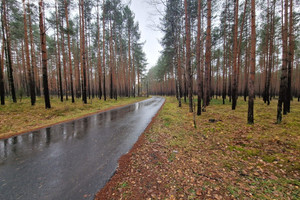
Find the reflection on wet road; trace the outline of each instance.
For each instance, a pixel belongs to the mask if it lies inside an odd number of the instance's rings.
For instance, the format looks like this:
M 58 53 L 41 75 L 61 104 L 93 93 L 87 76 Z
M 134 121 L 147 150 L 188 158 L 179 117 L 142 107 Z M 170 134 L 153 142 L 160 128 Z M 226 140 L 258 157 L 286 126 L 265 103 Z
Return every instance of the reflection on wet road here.
M 159 97 L 153 97 L 153 98 L 134 104 L 63 124 L 55 125 L 51 127 L 28 133 L 19 136 L 4 140 L 0 140 L 0 199 L 10 200 L 23 199 L 74 199 L 93 199 L 95 193 L 102 188 L 113 174 L 117 167 L 117 163 L 120 156 L 128 152 L 163 104 L 164 99 Z

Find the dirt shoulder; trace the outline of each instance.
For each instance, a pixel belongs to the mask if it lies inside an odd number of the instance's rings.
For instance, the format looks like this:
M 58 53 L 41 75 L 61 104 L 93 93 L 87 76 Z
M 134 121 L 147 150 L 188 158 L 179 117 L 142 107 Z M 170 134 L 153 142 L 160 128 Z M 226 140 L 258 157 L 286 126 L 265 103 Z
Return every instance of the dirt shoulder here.
M 35 106 L 30 105 L 29 99 L 26 99 L 16 104 L 12 103 L 8 103 L 8 105 L 0 106 L 0 139 L 5 139 L 25 133 L 48 127 L 54 125 L 86 117 L 92 115 L 121 107 L 135 103 L 146 99 L 148 98 L 142 97 L 138 97 L 134 98 L 120 98 L 116 101 L 111 99 L 105 101 L 97 99 L 91 100 L 87 104 L 83 104 L 79 99 L 75 103 L 71 103 L 71 100 L 67 101 L 61 102 L 57 99 L 51 99 L 52 108 L 46 110 L 44 107 L 43 100 L 39 97 Z
M 239 101 L 237 111 L 232 111 L 230 105 L 221 105 L 221 101 L 214 100 L 212 104 L 202 116 L 196 117 L 197 125 L 195 130 L 193 123 L 193 117 L 188 111 L 187 105 L 183 104 L 183 108 L 178 108 L 175 98 L 167 98 L 167 102 L 150 128 L 140 138 L 131 151 L 120 159 L 118 170 L 107 185 L 98 193 L 95 199 L 99 200 L 106 199 L 246 199 L 300 199 L 300 193 L 300 105 L 297 101 L 292 104 L 292 113 L 285 117 L 282 125 L 274 124 L 276 117 L 276 101 L 268 107 L 259 101 L 255 102 L 255 126 L 246 125 L 247 103 Z

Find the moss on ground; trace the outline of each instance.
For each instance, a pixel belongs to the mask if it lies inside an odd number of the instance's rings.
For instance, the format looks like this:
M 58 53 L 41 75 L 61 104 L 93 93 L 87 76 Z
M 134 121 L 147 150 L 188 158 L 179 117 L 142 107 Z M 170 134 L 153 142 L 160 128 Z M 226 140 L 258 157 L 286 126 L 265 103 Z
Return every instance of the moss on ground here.
M 143 146 L 139 147 L 132 155 L 126 171 L 118 170 L 117 175 L 119 180 L 128 183 L 127 187 L 106 188 L 106 196 L 110 199 L 119 199 L 123 193 L 130 194 L 124 199 L 133 199 L 137 198 L 148 199 L 270 199 L 300 199 L 300 102 L 292 102 L 290 115 L 284 116 L 281 124 L 276 124 L 276 111 L 277 101 L 273 100 L 269 106 L 263 103 L 261 99 L 255 99 L 255 125 L 247 125 L 247 108 L 248 104 L 240 99 L 236 111 L 231 110 L 231 106 L 228 102 L 223 106 L 221 99 L 213 99 L 207 111 L 196 117 L 196 130 L 193 123 L 193 114 L 189 113 L 187 104 L 183 104 L 183 108 L 178 108 L 176 99 L 168 97 L 164 107 L 150 130 L 145 133 L 146 139 Z M 217 123 L 211 123 L 208 119 L 216 119 Z

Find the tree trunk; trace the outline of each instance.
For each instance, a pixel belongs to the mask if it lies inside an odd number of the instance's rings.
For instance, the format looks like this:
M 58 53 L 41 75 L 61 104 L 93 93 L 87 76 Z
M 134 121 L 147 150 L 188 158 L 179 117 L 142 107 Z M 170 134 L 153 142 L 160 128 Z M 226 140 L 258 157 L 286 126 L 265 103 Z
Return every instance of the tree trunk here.
M 8 21 L 7 17 L 6 2 L 7 1 L 3 0 L 2 3 L 3 8 L 2 9 L 2 25 L 3 37 L 3 41 L 5 45 L 5 52 L 6 56 L 7 70 L 9 86 L 12 97 L 14 103 L 17 103 L 16 95 L 15 90 L 14 80 L 13 71 L 13 66 L 11 54 L 10 35 Z
M 268 71 L 266 87 L 266 100 L 268 105 L 270 105 L 270 101 L 271 97 L 270 95 L 271 85 L 272 74 L 273 62 L 273 51 L 274 31 L 274 14 L 275 10 L 273 11 L 272 9 L 271 19 L 271 23 L 269 40 L 269 50 Z M 274 10 L 275 8 L 275 0 L 274 2 Z
M 84 19 L 86 26 L 84 26 L 84 30 L 86 30 L 85 46 L 86 52 L 86 60 L 85 58 L 86 64 L 85 63 L 86 68 L 87 86 L 87 91 L 88 99 L 91 99 L 91 82 L 90 78 L 91 76 L 91 72 L 90 67 L 91 69 L 90 62 L 90 55 L 89 57 L 90 49 L 90 32 L 88 31 L 90 26 L 90 21 L 84 15 Z
M 29 85 L 28 86 L 30 94 L 31 100 L 31 104 L 32 106 L 35 105 L 36 98 L 35 93 L 34 78 L 32 69 L 30 64 L 29 47 L 28 34 L 27 21 L 26 17 L 27 18 L 25 2 L 25 0 L 23 0 L 23 12 L 24 36 L 24 43 L 25 47 L 26 65 L 28 81 Z
M 109 64 L 110 68 L 109 73 L 110 81 L 109 79 L 110 83 L 110 99 L 113 99 L 113 92 L 114 88 L 113 77 L 113 49 L 112 32 L 111 18 L 109 21 L 109 50 L 110 54 L 109 59 Z
M 75 101 L 74 95 L 73 82 L 73 72 L 72 67 L 71 52 L 70 37 L 70 33 L 69 33 L 70 31 L 68 15 L 68 5 L 67 0 L 64 0 L 65 8 L 65 13 L 67 28 L 67 33 L 68 47 L 68 51 L 69 65 L 70 81 L 71 92 L 72 102 L 73 104 Z
M 36 98 L 35 94 L 34 77 L 33 78 L 30 64 L 29 48 L 28 35 L 28 34 L 26 14 L 26 9 L 25 0 L 23 0 L 23 9 L 24 27 L 24 35 L 25 47 L 26 61 L 28 77 L 29 87 L 31 99 L 31 104 L 32 106 L 35 105 Z
M 55 6 L 56 12 L 56 22 L 57 38 L 57 59 L 58 73 L 59 85 L 59 89 L 60 99 L 62 103 L 63 101 L 63 94 L 62 77 L 61 65 L 60 54 L 61 56 L 60 50 L 59 29 L 58 21 L 59 19 L 58 14 L 57 1 Z
M 197 114 L 198 116 L 201 115 L 201 101 L 203 90 L 202 92 L 203 85 L 202 87 L 203 76 L 201 68 L 201 56 L 202 58 L 201 51 L 202 44 L 201 31 L 201 27 L 202 23 L 201 21 L 202 9 L 201 5 L 202 1 L 200 0 L 198 0 L 198 14 L 197 34 L 197 46 L 196 53 L 197 71 L 197 87 L 198 85 L 197 91 L 198 99 L 197 110 Z
M 244 86 L 244 99 L 245 103 L 247 100 L 248 92 L 248 88 L 249 82 L 248 84 L 249 78 L 249 52 L 249 48 L 250 46 L 248 40 L 249 36 L 248 35 L 248 24 L 246 25 L 247 41 L 246 50 L 245 61 L 244 78 L 245 81 Z
M 65 91 L 66 99 L 68 102 L 68 84 L 67 69 L 66 56 L 65 51 L 65 47 L 64 34 L 63 30 L 59 30 L 61 31 L 61 48 L 63 60 L 63 64 L 64 78 L 64 83 Z M 63 19 L 61 19 L 61 25 L 63 28 Z
M 225 9 L 225 15 L 224 26 L 224 30 L 223 47 L 223 89 L 222 94 L 223 104 L 225 104 L 226 96 L 227 84 L 227 75 L 226 77 L 227 72 L 226 63 L 227 65 L 226 48 L 227 31 L 227 14 L 228 4 L 228 0 L 226 0 Z
M 33 36 L 32 26 L 31 13 L 29 13 L 28 17 L 29 27 L 30 40 L 31 50 L 32 69 L 33 78 L 35 87 L 36 94 L 39 96 L 41 95 L 40 92 L 39 78 L 38 69 L 36 62 L 35 48 Z M 28 10 L 29 12 L 31 11 L 30 6 L 28 1 Z
M 87 105 L 87 90 L 86 69 L 86 58 L 85 41 L 85 31 L 84 8 L 84 0 L 81 0 L 81 33 L 82 31 L 81 38 L 81 42 L 82 48 L 81 46 L 82 52 L 82 64 L 81 62 L 82 68 L 82 72 L 83 78 L 82 83 L 83 81 L 82 94 L 82 99 L 85 105 L 86 103 Z
M 4 81 L 4 69 L 3 65 L 2 54 L 0 56 L 0 91 L 1 105 L 5 105 L 5 96 Z
M 99 10 L 100 12 L 99 7 L 99 3 L 97 3 L 97 30 L 98 28 L 97 37 L 98 54 L 97 66 L 98 64 L 98 85 L 99 89 L 98 94 L 99 99 L 103 98 L 102 97 L 102 74 L 101 57 L 101 51 L 100 34 L 100 23 Z
M 121 81 L 120 79 L 119 82 L 122 87 L 122 92 L 120 92 L 120 95 L 125 95 L 126 93 L 126 67 L 125 67 L 126 65 L 123 58 L 123 48 L 121 35 L 119 35 L 120 49 L 120 60 L 121 64 L 120 66 L 122 71 L 122 75 L 120 72 L 121 77 Z
M 211 86 L 210 82 L 211 68 L 211 0 L 208 0 L 207 3 L 207 26 L 206 43 L 205 62 L 205 73 L 204 88 L 204 92 L 203 105 L 205 111 L 205 107 L 209 105 L 210 98 L 211 92 Z
M 184 0 L 185 14 L 185 20 L 186 38 L 186 60 L 187 78 L 188 95 L 189 99 L 189 112 L 193 112 L 193 90 L 192 88 L 193 80 L 191 68 L 191 50 L 190 41 L 191 37 L 190 32 L 190 19 L 189 6 L 187 0 Z
M 228 92 L 229 102 L 232 102 L 232 60 L 233 60 L 231 55 L 228 59 L 227 67 L 228 66 L 229 66 L 228 73 Z M 229 48 L 228 46 L 229 50 L 228 54 L 231 54 L 232 52 L 232 50 L 230 46 Z
M 288 80 L 287 74 L 288 76 L 287 68 L 288 60 L 287 45 L 287 41 L 288 21 L 288 17 L 287 19 L 288 13 L 288 0 L 283 0 L 285 1 L 284 10 L 283 9 L 283 4 L 282 7 L 282 12 L 284 12 L 284 20 L 282 32 L 282 38 L 283 46 L 282 51 L 283 49 L 282 55 L 283 59 L 282 65 L 282 69 L 280 87 L 279 98 L 277 108 L 277 123 L 281 123 L 282 119 L 282 105 L 284 102 L 284 109 L 283 114 L 287 114 L 286 103 L 287 94 L 288 84 Z
M 244 8 L 244 12 L 242 20 L 241 28 L 239 38 L 238 44 L 238 48 L 237 59 L 238 59 L 237 64 L 237 85 L 236 83 L 237 90 L 236 99 L 238 99 L 239 92 L 238 89 L 240 80 L 241 58 L 242 53 L 241 52 L 242 39 L 243 39 L 244 26 L 246 17 L 247 10 L 248 0 L 246 0 L 245 3 Z M 242 83 L 241 86 L 243 85 Z M 243 88 L 242 86 L 241 88 Z
M 292 99 L 293 98 L 292 93 L 292 74 L 293 70 L 294 54 L 294 42 L 293 23 L 293 0 L 290 0 L 290 4 L 289 21 L 289 38 L 288 62 L 288 84 L 286 101 L 287 107 L 286 109 L 289 114 L 290 111 L 290 102 Z
M 176 50 L 177 54 L 177 66 L 178 64 L 177 68 L 178 84 L 178 105 L 179 107 L 183 106 L 181 104 L 181 99 L 183 95 L 182 94 L 182 74 L 181 57 L 181 51 L 180 36 L 180 32 L 177 37 L 178 42 L 177 40 L 176 42 L 177 46 Z
M 234 30 L 234 34 L 233 38 L 234 42 L 233 49 L 233 79 L 232 96 L 232 110 L 234 110 L 236 109 L 237 99 L 237 81 L 238 75 L 237 71 L 238 65 L 237 67 L 238 47 L 237 39 L 238 35 L 238 16 L 239 0 L 235 0 L 235 10 L 234 17 L 235 15 Z
M 256 59 L 255 61 L 256 53 L 256 30 L 255 11 L 255 0 L 251 0 L 251 48 L 250 65 L 251 69 L 250 71 L 249 90 L 248 112 L 248 124 L 253 124 L 254 122 L 254 103 L 255 77 L 255 65 Z
M 46 39 L 46 35 L 44 21 L 44 9 L 43 0 L 40 0 L 39 5 L 39 17 L 40 25 L 39 23 L 40 31 L 41 46 L 42 56 L 42 62 L 43 80 L 44 95 L 45 101 L 45 107 L 46 109 L 50 109 L 51 108 L 49 91 L 48 84 L 47 64 L 47 52 Z
M 186 101 L 187 93 L 187 83 L 186 68 L 186 55 L 185 57 L 186 53 L 184 43 L 184 41 L 182 45 L 183 50 L 183 54 L 182 55 L 184 66 L 183 70 L 184 70 L 183 74 L 184 82 L 184 101 L 186 104 L 187 100 Z
M 79 47 L 78 42 L 77 43 L 74 39 L 73 42 L 73 49 L 75 69 L 75 77 L 76 93 L 76 98 L 80 98 L 81 96 L 81 92 L 80 79 L 80 75 L 79 60 L 80 60 L 78 55 L 78 51 Z
M 113 94 L 115 100 L 117 100 L 118 89 L 118 85 L 116 79 L 117 75 L 118 77 L 117 70 L 118 72 L 117 67 L 118 61 L 117 56 L 118 58 L 117 53 L 117 41 L 116 43 L 117 38 L 116 33 L 115 25 L 114 23 L 113 29 L 114 35 L 112 35 L 113 41 L 114 41 L 113 44 L 114 44 L 113 47 L 113 74 L 112 72 L 113 78 L 113 83 L 114 87 Z
M 27 77 L 26 68 L 25 50 L 24 49 L 24 42 L 21 43 L 22 60 L 22 64 L 23 76 L 24 76 L 22 80 L 23 81 L 23 85 L 24 85 L 26 94 L 27 96 L 31 95 L 29 93 L 30 88 L 29 90 L 28 86 L 29 86 Z
M 106 70 L 105 55 L 105 5 L 104 7 L 105 3 L 105 0 L 103 0 L 103 53 L 102 51 L 103 55 L 103 66 L 102 64 L 103 68 L 103 91 L 104 101 L 106 101 L 106 82 L 105 78 L 106 74 Z
M 268 95 L 267 88 L 268 75 L 269 61 L 268 57 L 269 55 L 269 45 L 270 31 L 269 8 L 269 0 L 267 2 L 267 14 L 266 31 L 265 42 L 263 50 L 263 54 L 264 58 L 263 57 L 264 79 L 263 77 L 264 82 L 263 99 L 264 103 L 266 103 L 268 98 L 267 95 Z
M 217 68 L 216 71 L 216 80 L 217 78 L 216 83 L 216 92 L 215 90 L 216 100 L 217 98 L 218 97 L 220 93 L 219 92 L 219 75 L 220 61 L 220 56 L 218 55 L 216 67 Z
M 131 32 L 129 26 L 128 29 L 128 97 L 130 97 L 131 93 L 131 83 L 130 78 L 131 80 L 130 76 L 131 78 Z
M 297 87 L 296 88 L 297 92 L 298 102 L 300 101 L 300 70 L 299 63 L 298 61 L 296 65 L 297 69 L 296 68 L 297 74 L 298 72 L 296 83 L 297 81 Z
M 133 92 L 132 90 L 132 95 L 135 99 L 135 54 L 133 50 L 132 68 L 132 83 L 133 89 L 132 87 Z
M 83 83 L 84 85 L 83 78 L 84 80 L 83 75 L 83 52 L 82 45 L 83 47 L 82 41 L 83 43 L 82 36 L 82 31 L 83 33 L 82 28 L 83 30 L 82 23 L 82 19 L 81 15 L 82 17 L 81 1 L 77 2 L 80 4 L 78 5 L 79 11 L 79 22 L 80 38 L 80 49 L 79 47 L 80 51 L 79 59 L 80 61 L 80 77 L 79 75 L 80 79 L 81 93 L 81 97 L 83 100 Z
M 137 73 L 138 85 L 138 98 L 140 95 L 140 74 L 139 69 L 137 69 Z

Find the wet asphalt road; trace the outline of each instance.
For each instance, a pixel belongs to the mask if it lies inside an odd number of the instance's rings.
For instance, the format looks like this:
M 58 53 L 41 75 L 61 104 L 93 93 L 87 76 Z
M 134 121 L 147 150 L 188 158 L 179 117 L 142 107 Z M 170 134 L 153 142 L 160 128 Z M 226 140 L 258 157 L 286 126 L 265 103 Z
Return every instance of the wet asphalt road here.
M 96 192 L 103 187 L 116 170 L 118 161 L 121 156 L 129 151 L 140 135 L 145 129 L 162 105 L 165 100 L 160 97 L 153 97 L 153 98 L 127 106 L 73 121 L 28 133 L 12 138 L 5 140 L 0 140 L 0 200 L 12 200 L 23 199 L 21 200 L 47 199 L 60 200 L 93 199 Z

